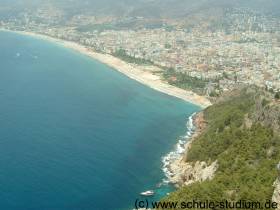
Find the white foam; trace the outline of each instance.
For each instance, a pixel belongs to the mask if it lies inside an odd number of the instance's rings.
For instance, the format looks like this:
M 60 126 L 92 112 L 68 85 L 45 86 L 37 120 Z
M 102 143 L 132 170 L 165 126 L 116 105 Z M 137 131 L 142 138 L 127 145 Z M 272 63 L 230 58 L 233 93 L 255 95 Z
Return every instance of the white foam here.
M 185 135 L 181 137 L 180 138 L 177 144 L 175 145 L 174 150 L 167 154 L 166 156 L 162 157 L 162 161 L 163 167 L 162 165 L 162 170 L 164 173 L 166 178 L 165 178 L 161 181 L 165 184 L 168 184 L 170 179 L 172 176 L 173 175 L 171 171 L 170 170 L 170 164 L 181 156 L 185 151 L 185 145 L 192 135 L 194 133 L 195 127 L 193 123 L 193 118 L 196 113 L 195 113 L 189 117 L 186 125 L 187 129 L 187 131 Z

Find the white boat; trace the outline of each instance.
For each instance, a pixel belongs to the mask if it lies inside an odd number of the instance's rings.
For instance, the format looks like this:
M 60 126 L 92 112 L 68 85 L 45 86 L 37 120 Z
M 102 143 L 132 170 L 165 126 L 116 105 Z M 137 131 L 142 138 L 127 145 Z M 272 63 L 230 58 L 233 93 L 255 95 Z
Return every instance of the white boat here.
M 140 193 L 140 195 L 145 196 L 152 196 L 156 193 L 152 190 L 150 190 Z

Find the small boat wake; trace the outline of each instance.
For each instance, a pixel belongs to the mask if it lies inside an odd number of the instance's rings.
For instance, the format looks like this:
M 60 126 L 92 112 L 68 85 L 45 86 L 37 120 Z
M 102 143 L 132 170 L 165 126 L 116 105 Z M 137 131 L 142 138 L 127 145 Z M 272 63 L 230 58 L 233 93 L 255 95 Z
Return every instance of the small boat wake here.
M 188 141 L 193 134 L 195 129 L 195 127 L 193 123 L 193 118 L 196 113 L 195 113 L 189 117 L 186 125 L 187 129 L 187 134 L 181 137 L 180 137 L 178 142 L 175 146 L 174 150 L 167 154 L 166 156 L 162 157 L 162 161 L 163 167 L 162 165 L 162 170 L 164 173 L 165 177 L 161 182 L 156 185 L 156 189 L 155 190 L 151 190 L 145 191 L 140 193 L 141 196 L 153 196 L 160 197 L 168 195 L 172 190 L 175 187 L 169 183 L 171 182 L 169 181 L 173 174 L 170 170 L 170 164 L 177 159 L 180 158 L 185 151 L 185 146 Z

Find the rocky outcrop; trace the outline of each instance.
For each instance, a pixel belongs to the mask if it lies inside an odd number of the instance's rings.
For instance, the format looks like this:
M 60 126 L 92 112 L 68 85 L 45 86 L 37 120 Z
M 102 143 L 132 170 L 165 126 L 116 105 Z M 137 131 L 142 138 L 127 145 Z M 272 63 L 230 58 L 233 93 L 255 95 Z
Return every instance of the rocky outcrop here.
M 274 185 L 274 190 L 273 194 L 272 201 L 278 203 L 277 210 L 280 210 L 280 181 L 278 177 L 276 181 L 275 180 L 273 187 Z
M 195 132 L 191 138 L 185 146 L 186 150 L 184 155 L 181 157 L 173 161 L 169 166 L 170 177 L 169 178 L 170 182 L 174 184 L 179 187 L 180 186 L 187 185 L 191 184 L 195 182 L 201 182 L 207 180 L 211 180 L 214 176 L 215 173 L 218 168 L 218 164 L 217 161 L 214 162 L 208 165 L 206 162 L 202 161 L 202 162 L 198 161 L 194 163 L 192 162 L 188 162 L 187 158 L 187 154 L 189 150 L 191 147 L 192 142 L 204 131 L 207 125 L 207 123 L 204 119 L 203 112 L 201 112 L 196 115 L 194 119 L 194 123 L 196 128 Z
M 197 161 L 197 162 L 193 164 L 194 163 L 185 162 L 182 158 L 181 160 L 177 160 L 170 166 L 170 170 L 172 173 L 170 180 L 172 184 L 173 183 L 178 186 L 188 185 L 193 183 L 196 182 L 201 182 L 207 180 L 211 180 L 214 176 L 215 173 L 218 168 L 218 164 L 217 161 L 216 161 L 209 165 L 207 165 L 207 163 L 203 161 L 201 162 Z
M 252 118 L 254 122 L 261 122 L 264 126 L 271 127 L 273 130 L 278 131 L 280 130 L 280 103 L 271 99 L 272 98 L 266 97 L 268 98 L 263 97 L 259 97 L 256 101 L 255 110 L 254 110 Z

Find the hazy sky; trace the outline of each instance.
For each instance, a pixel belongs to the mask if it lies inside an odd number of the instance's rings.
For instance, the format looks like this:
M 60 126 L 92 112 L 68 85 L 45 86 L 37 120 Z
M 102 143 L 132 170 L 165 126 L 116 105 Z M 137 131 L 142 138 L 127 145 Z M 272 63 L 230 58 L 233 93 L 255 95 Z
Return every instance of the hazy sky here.
M 190 12 L 208 8 L 217 7 L 228 7 L 232 6 L 237 7 L 247 7 L 262 11 L 274 13 L 280 13 L 280 0 L 0 0 L 0 13 L 8 10 L 7 6 L 11 9 L 24 9 L 28 8 L 39 7 L 43 5 L 49 4 L 53 5 L 58 8 L 71 13 L 86 11 L 94 13 L 110 13 L 114 14 L 118 13 L 121 14 L 126 12 L 137 11 L 148 12 L 162 15 L 171 13 L 184 15 Z

